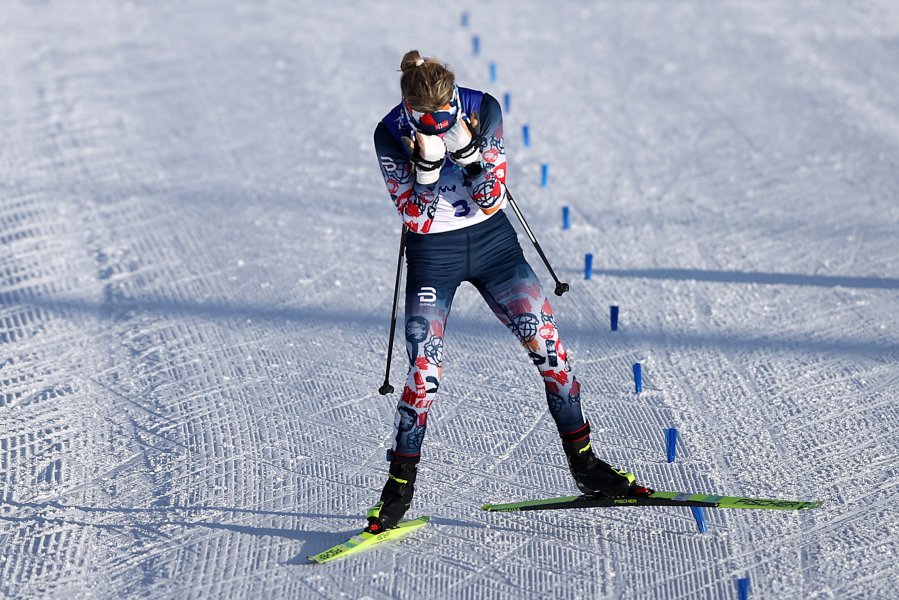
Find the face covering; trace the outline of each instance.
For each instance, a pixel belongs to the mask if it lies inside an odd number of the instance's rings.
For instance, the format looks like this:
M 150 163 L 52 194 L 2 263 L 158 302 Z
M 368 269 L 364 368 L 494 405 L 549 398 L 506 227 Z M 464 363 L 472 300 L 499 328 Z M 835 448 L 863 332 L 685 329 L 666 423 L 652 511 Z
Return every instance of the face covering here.
M 403 104 L 406 115 L 410 123 L 419 131 L 427 135 L 438 135 L 444 133 L 454 125 L 459 113 L 459 96 L 458 87 L 454 85 L 453 95 L 449 102 L 439 109 L 434 111 L 426 112 L 421 112 L 414 110 L 404 99 Z

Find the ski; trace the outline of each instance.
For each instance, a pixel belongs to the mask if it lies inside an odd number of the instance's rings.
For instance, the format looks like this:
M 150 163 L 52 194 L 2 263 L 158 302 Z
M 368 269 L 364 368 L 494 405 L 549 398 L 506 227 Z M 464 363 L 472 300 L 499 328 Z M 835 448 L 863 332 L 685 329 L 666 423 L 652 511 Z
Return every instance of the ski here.
M 430 519 L 427 515 L 415 519 L 401 522 L 394 527 L 383 531 L 377 534 L 363 531 L 350 537 L 349 539 L 318 554 L 307 557 L 311 562 L 321 564 L 356 554 L 382 543 L 402 538 L 427 524 Z
M 679 492 L 655 491 L 645 496 L 607 497 L 583 495 L 546 498 L 519 502 L 492 504 L 483 504 L 482 509 L 486 511 L 503 512 L 601 507 L 658 506 L 676 506 L 718 508 L 796 510 L 812 509 L 821 505 L 822 501 L 804 501 L 768 499 L 734 496 L 725 496 Z

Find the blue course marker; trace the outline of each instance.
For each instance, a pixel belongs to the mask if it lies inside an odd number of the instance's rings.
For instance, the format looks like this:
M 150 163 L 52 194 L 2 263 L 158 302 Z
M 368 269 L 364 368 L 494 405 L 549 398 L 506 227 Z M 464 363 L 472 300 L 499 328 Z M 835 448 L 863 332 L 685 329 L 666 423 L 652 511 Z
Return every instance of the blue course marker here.
M 489 65 L 490 79 L 491 82 L 494 83 L 497 81 L 497 67 L 495 62 L 491 62 Z
M 614 305 L 610 307 L 610 323 L 612 331 L 617 331 L 618 329 L 619 307 Z
M 696 522 L 699 533 L 705 533 L 707 530 L 707 524 L 705 519 L 705 515 L 704 508 L 700 506 L 691 506 L 691 511 Z
M 469 21 L 469 13 L 467 12 L 463 12 L 461 16 L 461 25 L 463 28 L 468 27 Z
M 666 429 L 666 446 L 667 462 L 672 463 L 676 457 L 676 447 L 679 434 L 677 428 L 671 428 Z
M 563 230 L 567 230 L 570 229 L 570 211 L 568 206 L 562 206 L 562 219 L 563 223 L 562 224 Z
M 523 125 L 522 128 L 523 145 L 527 148 L 530 144 L 529 125 Z
M 749 596 L 750 582 L 749 576 L 743 578 L 737 579 L 738 597 L 739 600 L 748 600 Z
M 474 55 L 478 55 L 480 51 L 480 40 L 479 36 L 476 35 L 472 37 L 472 45 L 473 53 Z
M 639 394 L 642 392 L 642 367 L 640 363 L 635 363 L 633 366 L 633 371 L 635 387 L 635 392 Z
M 549 165 L 544 163 L 545 164 L 541 164 L 541 187 L 547 187 L 549 179 L 548 178 L 549 169 Z
M 587 280 L 591 279 L 592 275 L 593 260 L 593 256 L 590 252 L 585 255 L 585 279 Z
M 511 94 L 507 92 L 504 95 L 504 109 L 507 114 L 510 110 L 511 100 Z

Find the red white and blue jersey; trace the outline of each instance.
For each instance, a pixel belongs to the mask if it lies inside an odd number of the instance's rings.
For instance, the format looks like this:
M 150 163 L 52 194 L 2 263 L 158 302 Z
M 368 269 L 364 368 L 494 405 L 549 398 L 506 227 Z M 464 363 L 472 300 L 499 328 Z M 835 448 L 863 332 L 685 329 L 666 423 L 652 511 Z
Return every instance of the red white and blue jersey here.
M 405 114 L 402 104 L 398 104 L 379 123 L 374 134 L 374 141 L 382 173 L 391 198 L 409 231 L 422 234 L 444 232 L 467 227 L 486 220 L 505 205 L 506 158 L 504 150 L 502 116 L 499 103 L 489 94 L 466 88 L 459 88 L 462 118 L 476 117 L 478 125 L 475 135 L 481 154 L 481 171 L 470 177 L 447 156 L 437 183 L 426 185 L 417 183 L 408 148 L 400 141 L 404 136 L 414 140 L 415 131 Z

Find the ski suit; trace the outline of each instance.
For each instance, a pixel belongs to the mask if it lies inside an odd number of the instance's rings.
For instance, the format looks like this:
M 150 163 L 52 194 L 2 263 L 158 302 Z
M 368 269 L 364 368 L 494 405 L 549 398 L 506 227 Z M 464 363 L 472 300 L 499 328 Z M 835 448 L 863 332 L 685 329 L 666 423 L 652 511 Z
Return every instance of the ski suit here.
M 395 416 L 393 443 L 389 456 L 392 461 L 418 463 L 429 410 L 440 385 L 443 363 L 443 338 L 455 291 L 464 280 L 473 284 L 499 319 L 517 336 L 543 377 L 549 410 L 563 439 L 573 440 L 590 432 L 581 410 L 580 387 L 572 372 L 545 292 L 522 252 L 515 231 L 502 209 L 505 205 L 505 159 L 501 110 L 497 101 L 487 93 L 459 87 L 462 116 L 478 121 L 473 132 L 483 156 L 479 168 L 463 170 L 447 158 L 434 185 L 417 184 L 409 152 L 400 138 L 414 138 L 413 128 L 399 104 L 381 120 L 374 133 L 375 146 L 386 186 L 407 230 L 406 245 L 405 339 L 410 368 Z

